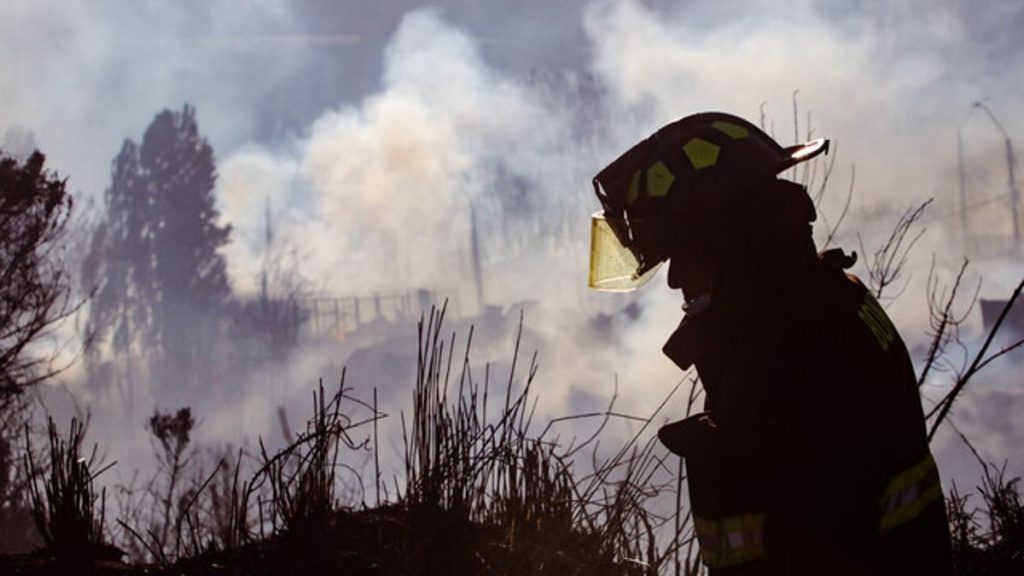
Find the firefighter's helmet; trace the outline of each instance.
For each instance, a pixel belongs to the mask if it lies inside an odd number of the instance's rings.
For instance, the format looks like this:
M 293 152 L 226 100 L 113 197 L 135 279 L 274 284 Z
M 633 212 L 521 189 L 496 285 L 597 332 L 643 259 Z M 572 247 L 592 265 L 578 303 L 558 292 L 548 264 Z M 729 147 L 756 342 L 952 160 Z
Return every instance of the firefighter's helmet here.
M 755 193 L 756 185 L 774 179 L 778 173 L 828 150 L 828 140 L 818 139 L 799 145 L 782 147 L 760 129 L 744 119 L 725 113 L 709 112 L 688 116 L 667 125 L 634 146 L 602 170 L 593 180 L 594 190 L 604 210 L 592 216 L 590 286 L 601 290 L 627 291 L 646 283 L 658 268 L 686 238 L 713 227 L 743 203 L 745 195 Z

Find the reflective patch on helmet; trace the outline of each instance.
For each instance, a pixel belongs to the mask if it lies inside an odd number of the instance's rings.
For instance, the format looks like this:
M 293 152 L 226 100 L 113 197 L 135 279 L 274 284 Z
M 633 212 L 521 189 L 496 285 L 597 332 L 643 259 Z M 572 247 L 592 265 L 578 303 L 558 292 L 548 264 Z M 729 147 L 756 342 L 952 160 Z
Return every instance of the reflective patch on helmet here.
M 719 146 L 695 136 L 682 147 L 686 155 L 695 169 L 700 169 L 715 165 L 719 154 L 720 148 Z
M 736 140 L 745 138 L 749 136 L 749 131 L 744 127 L 730 122 L 722 121 L 717 121 L 711 124 L 715 128 L 729 136 L 731 139 Z
M 630 184 L 625 201 L 627 207 L 631 206 L 639 197 L 639 191 L 640 171 L 638 168 L 631 179 Z
M 674 176 L 664 164 L 660 161 L 648 168 L 647 175 L 647 191 L 649 197 L 661 197 L 666 195 L 671 185 L 674 181 Z

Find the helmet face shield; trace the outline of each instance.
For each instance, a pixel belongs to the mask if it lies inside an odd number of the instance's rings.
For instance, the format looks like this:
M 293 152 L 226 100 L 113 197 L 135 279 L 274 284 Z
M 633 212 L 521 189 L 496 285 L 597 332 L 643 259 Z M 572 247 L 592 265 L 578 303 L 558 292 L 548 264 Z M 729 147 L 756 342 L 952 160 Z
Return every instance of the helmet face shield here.
M 647 283 L 655 274 L 662 261 L 644 262 L 628 247 L 620 239 L 620 235 L 627 234 L 631 224 L 621 219 L 608 219 L 602 211 L 591 216 L 591 237 L 589 283 L 589 287 L 602 291 L 622 292 L 631 291 Z

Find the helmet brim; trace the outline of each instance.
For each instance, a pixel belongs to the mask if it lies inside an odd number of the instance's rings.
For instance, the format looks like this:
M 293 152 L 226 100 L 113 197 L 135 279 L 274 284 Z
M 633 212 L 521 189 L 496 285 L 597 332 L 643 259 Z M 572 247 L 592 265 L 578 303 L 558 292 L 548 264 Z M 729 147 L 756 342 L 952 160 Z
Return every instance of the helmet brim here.
M 805 143 L 784 148 L 784 158 L 778 171 L 781 172 L 800 163 L 807 161 L 823 153 L 827 153 L 830 145 L 830 140 L 823 138 L 819 138 Z

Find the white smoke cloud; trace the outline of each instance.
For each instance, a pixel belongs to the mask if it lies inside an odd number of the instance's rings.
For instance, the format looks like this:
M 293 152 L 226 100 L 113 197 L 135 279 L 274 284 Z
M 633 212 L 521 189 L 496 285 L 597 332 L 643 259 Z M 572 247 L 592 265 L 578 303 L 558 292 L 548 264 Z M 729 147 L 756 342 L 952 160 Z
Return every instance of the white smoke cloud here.
M 226 159 L 220 170 L 226 219 L 236 224 L 242 237 L 258 239 L 263 216 L 236 198 L 269 195 L 276 206 L 289 194 L 306 214 L 300 224 L 312 255 L 306 270 L 336 292 L 361 295 L 376 290 L 452 284 L 467 275 L 466 260 L 470 242 L 469 207 L 495 191 L 498 169 L 539 179 L 558 167 L 564 151 L 558 148 L 568 120 L 555 114 L 519 84 L 484 64 L 472 39 L 430 10 L 411 13 L 403 20 L 386 52 L 381 91 L 364 99 L 359 105 L 343 105 L 322 115 L 312 124 L 307 137 L 282 154 L 254 156 L 248 149 Z M 236 189 L 250 178 L 262 183 L 243 192 Z M 253 168 L 268 169 L 268 177 L 254 176 Z

